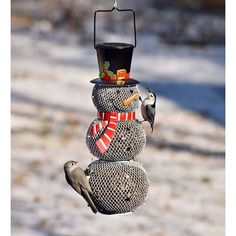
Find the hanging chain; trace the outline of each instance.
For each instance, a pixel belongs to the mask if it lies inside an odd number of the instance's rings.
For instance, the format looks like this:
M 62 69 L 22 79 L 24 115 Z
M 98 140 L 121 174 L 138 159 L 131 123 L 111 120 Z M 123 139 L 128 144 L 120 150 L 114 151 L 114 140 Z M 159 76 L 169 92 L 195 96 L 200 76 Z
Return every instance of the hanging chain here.
M 118 5 L 117 0 L 114 0 L 114 9 L 118 9 Z

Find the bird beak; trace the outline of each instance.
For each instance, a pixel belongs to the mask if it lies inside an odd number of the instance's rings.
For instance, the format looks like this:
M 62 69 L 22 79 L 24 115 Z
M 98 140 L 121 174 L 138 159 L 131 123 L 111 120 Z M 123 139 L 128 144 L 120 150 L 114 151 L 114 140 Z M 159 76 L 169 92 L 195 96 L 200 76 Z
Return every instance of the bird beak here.
M 129 98 L 124 100 L 123 102 L 124 106 L 128 106 L 132 103 L 133 103 L 135 99 L 136 101 L 139 97 L 139 93 L 137 92 L 135 93 L 130 97 Z
M 79 163 L 77 162 L 79 161 L 75 161 L 75 164 Z

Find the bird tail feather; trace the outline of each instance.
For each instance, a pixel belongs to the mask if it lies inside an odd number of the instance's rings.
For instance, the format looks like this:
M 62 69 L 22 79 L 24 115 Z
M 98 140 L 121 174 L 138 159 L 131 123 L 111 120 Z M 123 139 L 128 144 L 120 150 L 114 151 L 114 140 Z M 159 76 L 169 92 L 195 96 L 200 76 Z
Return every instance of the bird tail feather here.
M 153 124 L 151 124 L 151 129 L 152 129 L 151 133 L 153 133 Z
M 97 209 L 91 197 L 87 191 L 84 191 L 83 194 L 83 196 L 92 210 L 94 214 L 95 213 L 96 214 L 97 213 Z

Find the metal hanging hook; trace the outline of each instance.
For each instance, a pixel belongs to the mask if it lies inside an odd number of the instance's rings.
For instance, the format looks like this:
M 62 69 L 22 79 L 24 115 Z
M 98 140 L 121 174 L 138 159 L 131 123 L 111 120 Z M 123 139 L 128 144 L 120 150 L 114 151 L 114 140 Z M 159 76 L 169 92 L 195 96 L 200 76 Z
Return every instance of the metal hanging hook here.
M 114 0 L 114 7 L 113 8 L 117 10 L 118 9 L 118 5 L 117 0 Z
M 98 13 L 102 13 L 113 12 L 111 11 L 116 10 L 120 12 L 132 12 L 133 18 L 134 34 L 134 48 L 135 48 L 137 43 L 136 38 L 136 30 L 135 15 L 135 11 L 132 9 L 119 9 L 118 6 L 118 0 L 114 0 L 114 5 L 112 9 L 108 10 L 96 10 L 94 13 L 94 47 L 96 50 L 96 17 Z

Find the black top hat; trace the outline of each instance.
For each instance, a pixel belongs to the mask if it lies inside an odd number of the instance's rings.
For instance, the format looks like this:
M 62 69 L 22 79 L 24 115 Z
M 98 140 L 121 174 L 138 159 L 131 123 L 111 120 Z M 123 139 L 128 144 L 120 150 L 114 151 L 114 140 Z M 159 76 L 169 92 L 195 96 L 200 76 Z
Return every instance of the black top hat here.
M 99 79 L 92 80 L 91 83 L 110 84 L 128 85 L 129 84 L 138 84 L 138 81 L 130 78 L 130 70 L 132 58 L 133 50 L 134 46 L 130 44 L 122 43 L 103 43 L 95 46 L 97 53 L 99 68 L 100 71 L 99 75 Z
M 97 52 L 97 55 L 99 67 L 99 78 L 89 81 L 92 83 L 100 84 L 123 85 L 129 85 L 141 83 L 136 80 L 130 78 L 130 71 L 132 58 L 133 50 L 136 46 L 136 37 L 135 16 L 135 12 L 130 9 L 125 9 L 121 10 L 117 8 L 114 8 L 110 10 L 97 10 L 94 15 L 94 46 Z M 99 12 L 109 12 L 115 10 L 122 11 L 131 11 L 133 14 L 134 23 L 134 27 L 135 45 L 124 43 L 113 42 L 107 43 L 96 44 L 96 14 Z

